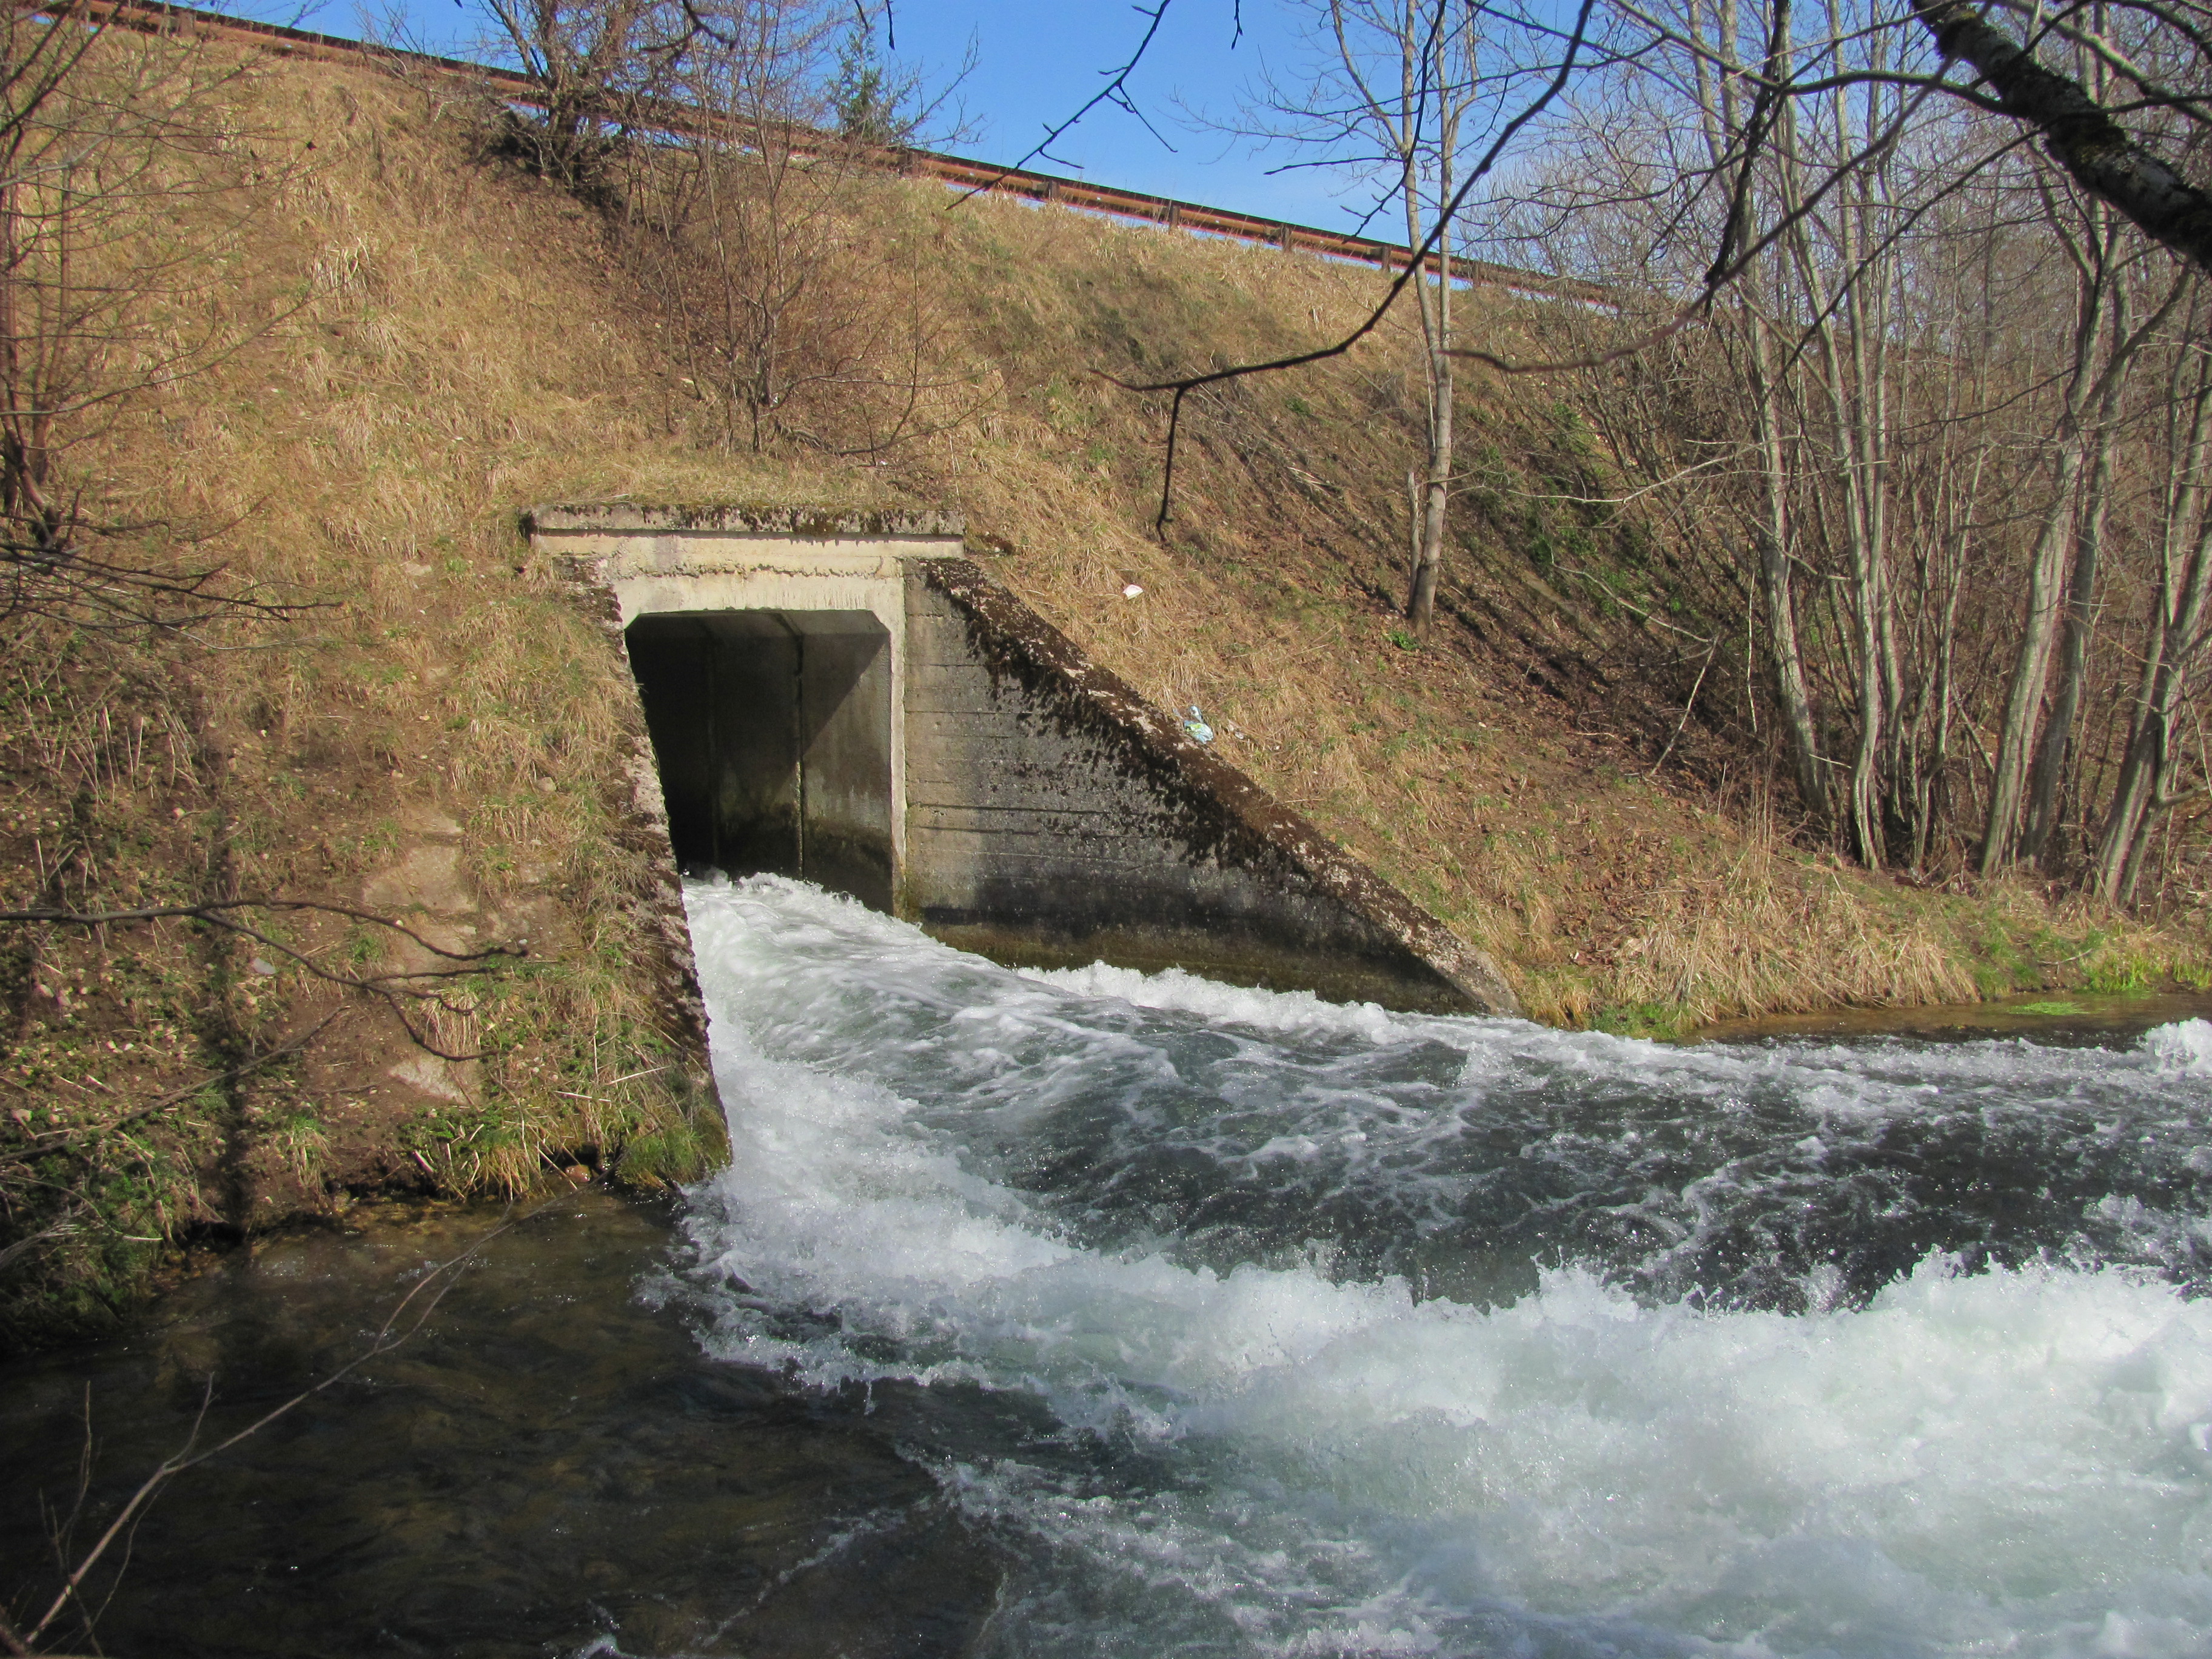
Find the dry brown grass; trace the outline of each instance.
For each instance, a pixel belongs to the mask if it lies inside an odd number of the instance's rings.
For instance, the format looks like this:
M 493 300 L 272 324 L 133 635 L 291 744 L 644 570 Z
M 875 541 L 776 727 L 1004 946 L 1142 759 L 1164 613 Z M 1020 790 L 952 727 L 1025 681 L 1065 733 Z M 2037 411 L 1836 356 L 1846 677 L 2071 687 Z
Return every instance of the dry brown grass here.
M 1740 1013 L 1951 1000 L 2097 975 L 2113 984 L 2201 974 L 2208 957 L 2203 921 L 2130 924 L 2079 904 L 2055 908 L 2019 885 L 1922 890 L 1803 851 L 1778 826 L 1756 758 L 1695 727 L 1666 772 L 1650 761 L 1679 725 L 1677 641 L 1534 559 L 1531 539 L 1562 529 L 1519 506 L 1587 460 L 1559 411 L 1574 389 L 1531 380 L 1476 385 L 1467 400 L 1468 465 L 1504 487 L 1468 499 L 1446 590 L 1462 623 L 1419 656 L 1395 643 L 1412 406 L 1402 339 L 1386 335 L 1341 362 L 1245 385 L 1194 410 L 1170 534 L 1152 535 L 1162 410 L 1103 380 L 1275 353 L 1340 329 L 1379 290 L 1375 273 L 1042 210 L 982 202 L 964 209 L 952 272 L 1001 381 L 992 416 L 907 469 L 908 489 L 963 506 L 998 575 L 1160 703 L 1202 706 L 1231 757 L 1503 960 L 1536 1018 L 1668 1029 Z M 1663 609 L 1666 578 L 1634 564 L 1633 524 L 1571 524 L 1619 592 Z M 1512 303 L 1476 295 L 1468 326 L 1508 349 L 1528 319 Z
M 785 462 L 737 469 L 666 434 L 648 337 L 620 318 L 592 222 L 558 196 L 474 161 L 452 117 L 378 76 L 271 69 L 251 80 L 228 119 L 268 184 L 261 217 L 203 285 L 204 316 L 245 343 L 213 372 L 141 400 L 106 440 L 83 451 L 88 492 L 104 516 L 169 526 L 193 562 L 222 562 L 240 585 L 321 607 L 281 628 L 215 629 L 178 650 L 90 651 L 62 631 L 13 640 L 4 857 L 13 897 L 40 894 L 43 865 L 70 845 L 70 901 L 199 896 L 213 884 L 351 902 L 398 857 L 410 817 L 432 812 L 462 825 L 467 919 L 410 908 L 402 919 L 464 946 L 532 936 L 529 963 L 464 988 L 453 1012 L 429 1015 L 433 1040 L 457 1053 L 483 1041 L 489 1056 L 436 1079 L 451 1096 L 428 1111 L 395 1106 L 388 1070 L 410 1052 L 390 1020 L 356 1010 L 298 1065 L 179 1110 L 118 1147 L 94 1215 L 9 1277 L 0 1328 L 26 1317 L 81 1322 L 130 1298 L 158 1254 L 147 1241 L 204 1224 L 246 1224 L 332 1200 L 327 1184 L 428 1175 L 459 1190 L 528 1186 L 551 1158 L 626 1152 L 630 1175 L 650 1181 L 696 1166 L 712 1133 L 667 1087 L 665 1040 L 627 906 L 643 873 L 616 837 L 601 757 L 638 718 L 618 656 L 526 556 L 514 512 L 544 495 L 642 494 L 763 499 L 878 498 L 872 477 L 823 479 Z M 288 969 L 269 976 L 175 928 L 111 938 L 53 937 L 1 975 L 26 1022 L 9 1064 L 61 1127 L 220 1068 L 226 1045 L 274 1042 L 327 1012 L 332 995 Z M 343 927 L 300 925 L 289 940 L 337 963 L 372 967 L 390 959 Z

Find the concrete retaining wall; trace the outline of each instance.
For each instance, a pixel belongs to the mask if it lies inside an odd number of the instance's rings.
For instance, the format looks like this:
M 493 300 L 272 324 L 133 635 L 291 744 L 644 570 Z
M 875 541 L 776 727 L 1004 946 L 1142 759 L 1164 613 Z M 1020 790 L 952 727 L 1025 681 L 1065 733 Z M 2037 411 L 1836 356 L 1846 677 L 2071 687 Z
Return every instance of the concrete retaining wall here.
M 1104 961 L 1150 969 L 1175 965 L 1215 977 L 1412 1008 L 1512 1012 L 1515 1000 L 1492 963 L 1196 739 L 964 559 L 910 561 L 907 592 L 907 854 L 900 908 L 941 939 L 1005 959 L 1052 964 Z

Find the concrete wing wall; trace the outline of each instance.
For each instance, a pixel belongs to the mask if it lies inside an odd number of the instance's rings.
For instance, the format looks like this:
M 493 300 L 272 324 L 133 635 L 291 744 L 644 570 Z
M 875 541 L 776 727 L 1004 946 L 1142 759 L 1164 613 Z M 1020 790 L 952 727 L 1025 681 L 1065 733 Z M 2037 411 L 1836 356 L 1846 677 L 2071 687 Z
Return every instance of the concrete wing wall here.
M 1493 963 L 1195 739 L 965 559 L 908 559 L 906 605 L 906 848 L 898 909 L 944 940 L 1005 959 L 1051 964 L 1103 960 L 1150 969 L 1175 964 L 1211 976 L 1417 1009 L 1515 1013 L 1518 1006 Z
M 617 834 L 636 857 L 642 882 L 629 896 L 630 910 L 660 947 L 647 968 L 654 980 L 654 1001 L 663 1015 L 664 1032 L 678 1055 L 685 1089 L 720 1111 L 720 1098 L 708 1046 L 706 1018 L 677 866 L 671 851 L 663 793 L 641 708 L 634 725 L 623 732 L 619 752 L 609 757 Z M 611 647 L 614 672 L 627 673 L 623 618 L 613 593 L 595 580 L 573 580 L 566 585 L 574 599 L 599 628 Z

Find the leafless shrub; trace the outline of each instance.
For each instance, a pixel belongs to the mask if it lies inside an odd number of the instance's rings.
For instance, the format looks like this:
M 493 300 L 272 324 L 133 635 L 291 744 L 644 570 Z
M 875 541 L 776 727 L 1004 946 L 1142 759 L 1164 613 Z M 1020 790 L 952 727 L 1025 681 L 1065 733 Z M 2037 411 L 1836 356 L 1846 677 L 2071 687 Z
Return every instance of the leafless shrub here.
M 667 350 L 678 396 L 716 446 L 759 452 L 781 446 L 869 457 L 968 418 L 977 401 L 915 237 L 881 234 L 884 165 L 942 113 L 945 100 L 925 95 L 919 71 L 885 64 L 875 52 L 869 15 L 824 0 L 685 0 L 661 6 L 633 0 L 484 0 L 497 54 L 538 83 L 540 110 L 496 113 L 503 147 L 605 212 L 621 258 Z
M 258 327 L 231 309 L 202 304 L 210 281 L 228 278 L 242 227 L 267 197 L 270 171 L 226 112 L 247 68 L 197 43 L 106 25 L 88 9 L 67 4 L 47 13 L 11 7 L 0 20 L 0 625 L 24 616 L 125 629 L 188 625 L 225 610 L 282 615 L 284 606 L 228 582 L 220 568 L 194 565 L 167 526 L 116 520 L 92 499 L 78 453 L 106 435 L 126 409 L 167 392 L 232 354 Z
M 513 152 L 544 175 L 587 196 L 605 190 L 623 135 L 650 127 L 710 25 L 697 8 L 681 0 L 480 0 L 488 23 L 487 57 L 517 68 L 538 84 L 541 104 L 534 113 L 501 110 L 501 135 Z
M 749 6 L 721 19 L 676 81 L 692 121 L 684 142 L 634 146 L 623 256 L 668 344 L 683 386 L 720 445 L 757 451 L 783 445 L 869 457 L 965 419 L 975 409 L 974 375 L 961 360 L 947 315 L 927 276 L 927 248 L 914 234 L 884 235 L 883 194 L 881 139 L 907 137 L 927 116 L 910 80 L 887 80 L 858 50 L 845 15 L 826 4 Z

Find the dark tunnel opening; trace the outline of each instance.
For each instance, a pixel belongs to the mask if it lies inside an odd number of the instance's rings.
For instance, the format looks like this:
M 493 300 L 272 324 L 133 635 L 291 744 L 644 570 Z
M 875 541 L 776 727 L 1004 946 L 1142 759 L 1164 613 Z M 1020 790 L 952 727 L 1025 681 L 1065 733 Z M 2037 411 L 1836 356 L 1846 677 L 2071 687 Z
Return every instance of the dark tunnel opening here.
M 720 870 L 734 877 L 768 872 L 802 878 L 888 913 L 893 906 L 890 653 L 888 630 L 871 612 L 753 611 L 649 614 L 630 623 L 625 636 L 660 777 L 676 860 L 687 874 Z

